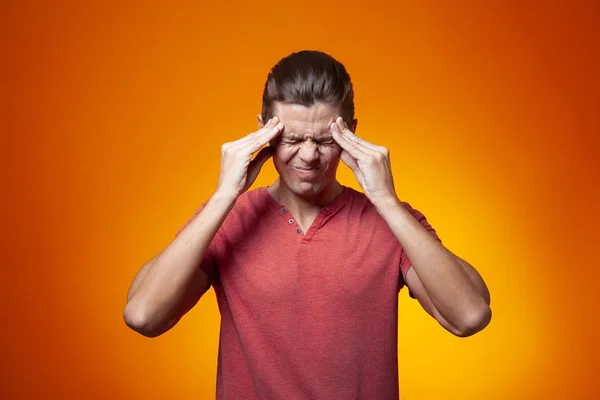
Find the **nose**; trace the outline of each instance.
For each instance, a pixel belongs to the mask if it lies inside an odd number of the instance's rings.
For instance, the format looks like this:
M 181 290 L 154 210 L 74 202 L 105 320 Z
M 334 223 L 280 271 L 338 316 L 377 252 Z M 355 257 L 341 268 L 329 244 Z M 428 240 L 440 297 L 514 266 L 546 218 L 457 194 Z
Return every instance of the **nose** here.
M 299 156 L 305 165 L 312 165 L 317 163 L 319 157 L 318 146 L 312 141 L 308 140 L 308 141 L 303 142 L 301 147 L 299 151 Z

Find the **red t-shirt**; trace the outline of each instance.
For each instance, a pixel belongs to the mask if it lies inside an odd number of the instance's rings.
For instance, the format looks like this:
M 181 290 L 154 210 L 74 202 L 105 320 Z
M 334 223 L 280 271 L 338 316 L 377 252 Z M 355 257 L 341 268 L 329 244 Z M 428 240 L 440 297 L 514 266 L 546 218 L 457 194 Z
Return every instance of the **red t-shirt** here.
M 347 187 L 342 194 L 322 209 L 307 232 L 303 233 L 290 212 L 271 197 L 265 187 L 243 193 L 217 233 L 205 255 L 214 267 L 212 285 L 215 290 L 221 317 L 216 396 L 217 400 L 262 399 L 300 400 L 315 399 L 395 399 L 399 398 L 397 347 L 398 292 L 404 285 L 404 278 L 411 264 L 395 236 L 364 194 Z M 402 204 L 439 240 L 435 232 L 423 215 L 406 203 Z

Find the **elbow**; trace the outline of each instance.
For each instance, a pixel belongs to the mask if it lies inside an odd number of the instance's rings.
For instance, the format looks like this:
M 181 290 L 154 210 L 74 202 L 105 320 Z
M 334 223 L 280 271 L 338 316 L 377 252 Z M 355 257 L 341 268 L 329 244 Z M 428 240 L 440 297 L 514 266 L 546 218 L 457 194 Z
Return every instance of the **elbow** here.
M 454 333 L 456 336 L 464 338 L 471 336 L 481 331 L 486 327 L 487 327 L 491 320 L 492 314 L 491 308 L 487 305 L 483 305 L 477 309 L 466 313 L 461 324 Z
M 157 337 L 164 332 L 158 329 L 146 307 L 142 307 L 131 302 L 129 302 L 124 309 L 123 316 L 125 324 L 134 331 L 146 337 L 151 338 Z

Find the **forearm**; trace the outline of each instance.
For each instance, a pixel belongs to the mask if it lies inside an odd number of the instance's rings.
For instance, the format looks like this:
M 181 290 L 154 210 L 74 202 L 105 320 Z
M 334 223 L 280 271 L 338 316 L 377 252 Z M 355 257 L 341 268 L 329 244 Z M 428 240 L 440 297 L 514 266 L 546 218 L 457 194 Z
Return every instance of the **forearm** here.
M 476 269 L 467 262 L 459 258 L 459 261 L 464 272 L 467 276 L 472 284 L 483 298 L 488 307 L 491 303 L 490 294 L 488 289 L 484 281 L 481 276 Z
M 128 300 L 124 312 L 124 316 L 128 325 L 149 331 L 159 330 L 173 319 L 180 308 L 188 290 L 197 273 L 204 254 L 232 207 L 235 201 L 214 194 L 198 215 L 192 220 L 166 248 L 142 267 L 132 282 L 128 295 Z
M 379 211 L 399 241 L 411 262 L 414 270 L 436 309 L 449 323 L 458 328 L 475 326 L 478 321 L 484 320 L 489 310 L 489 293 L 485 284 L 477 272 L 467 263 L 460 259 L 442 245 L 437 239 L 432 236 L 422 224 L 417 221 L 398 199 L 388 199 L 384 204 L 376 205 Z

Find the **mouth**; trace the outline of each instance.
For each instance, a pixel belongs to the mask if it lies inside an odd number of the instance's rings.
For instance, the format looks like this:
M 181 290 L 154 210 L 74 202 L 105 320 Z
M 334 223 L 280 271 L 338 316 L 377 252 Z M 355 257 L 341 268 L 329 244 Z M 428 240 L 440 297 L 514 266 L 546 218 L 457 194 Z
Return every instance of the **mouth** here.
M 310 168 L 292 167 L 297 171 L 303 173 L 316 173 L 320 171 L 320 169 Z

